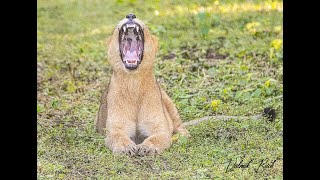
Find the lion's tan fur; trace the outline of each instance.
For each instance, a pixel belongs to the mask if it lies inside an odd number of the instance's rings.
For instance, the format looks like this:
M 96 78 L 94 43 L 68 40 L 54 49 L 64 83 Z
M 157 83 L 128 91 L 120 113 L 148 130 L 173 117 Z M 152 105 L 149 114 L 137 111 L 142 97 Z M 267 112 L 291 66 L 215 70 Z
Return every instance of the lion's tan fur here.
M 175 133 L 180 133 L 187 136 L 189 134 L 182 123 L 178 112 L 174 104 L 164 90 L 162 90 L 156 81 L 153 69 L 155 59 L 158 48 L 158 41 L 156 37 L 152 35 L 144 24 L 144 30 L 145 46 L 143 59 L 137 70 L 130 71 L 125 68 L 120 58 L 118 37 L 120 31 L 116 28 L 108 42 L 107 52 L 109 61 L 113 69 L 113 73 L 108 87 L 102 96 L 99 110 L 96 121 L 96 130 L 100 133 L 106 135 L 106 145 L 115 153 L 119 152 L 132 155 L 136 154 L 141 155 L 147 155 L 160 153 L 171 145 L 171 136 Z M 138 23 L 143 24 L 141 20 L 135 19 Z

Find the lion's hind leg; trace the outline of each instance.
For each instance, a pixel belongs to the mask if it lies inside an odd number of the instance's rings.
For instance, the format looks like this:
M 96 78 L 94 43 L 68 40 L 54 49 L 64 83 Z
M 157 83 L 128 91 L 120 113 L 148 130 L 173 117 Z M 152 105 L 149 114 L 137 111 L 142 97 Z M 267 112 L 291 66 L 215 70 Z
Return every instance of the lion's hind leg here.
M 177 109 L 174 104 L 170 98 L 166 93 L 165 91 L 161 89 L 161 93 L 162 99 L 163 104 L 169 115 L 173 123 L 173 132 L 174 134 L 178 133 L 184 136 L 189 137 L 190 135 L 188 131 L 185 127 L 182 122 L 179 114 Z

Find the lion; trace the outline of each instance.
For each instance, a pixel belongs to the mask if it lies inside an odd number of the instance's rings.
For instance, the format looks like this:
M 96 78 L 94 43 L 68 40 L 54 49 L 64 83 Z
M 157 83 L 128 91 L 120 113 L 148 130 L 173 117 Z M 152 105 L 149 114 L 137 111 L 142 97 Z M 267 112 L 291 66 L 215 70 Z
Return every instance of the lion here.
M 113 71 L 107 90 L 103 94 L 101 98 L 101 102 L 96 120 L 96 131 L 106 136 L 105 141 L 107 147 L 114 153 L 123 153 L 129 155 L 137 155 L 142 156 L 159 154 L 172 145 L 172 135 L 178 133 L 186 137 L 190 137 L 189 133 L 182 122 L 177 109 L 173 102 L 164 90 L 160 87 L 155 78 L 154 71 L 154 63 L 158 49 L 158 41 L 157 37 L 151 34 L 147 26 L 133 14 L 129 13 L 124 19 L 119 22 L 107 44 L 107 56 Z

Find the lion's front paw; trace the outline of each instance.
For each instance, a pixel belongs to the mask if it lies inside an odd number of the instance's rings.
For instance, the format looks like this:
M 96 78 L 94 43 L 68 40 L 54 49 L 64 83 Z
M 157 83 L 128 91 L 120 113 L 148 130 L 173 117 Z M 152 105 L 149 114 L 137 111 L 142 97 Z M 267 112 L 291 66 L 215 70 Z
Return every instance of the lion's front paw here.
M 137 145 L 137 155 L 141 156 L 150 155 L 159 154 L 160 152 L 158 148 L 150 146 L 144 144 L 141 144 Z
M 118 153 L 125 154 L 131 156 L 132 156 L 136 155 L 137 149 L 137 148 L 136 144 L 132 143 L 126 146 L 121 147 L 117 147 L 113 149 L 113 153 Z

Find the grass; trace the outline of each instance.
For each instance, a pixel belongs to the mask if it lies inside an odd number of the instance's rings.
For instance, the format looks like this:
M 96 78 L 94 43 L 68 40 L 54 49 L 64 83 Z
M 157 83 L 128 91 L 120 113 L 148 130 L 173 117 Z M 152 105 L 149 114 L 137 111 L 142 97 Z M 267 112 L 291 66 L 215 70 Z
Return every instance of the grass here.
M 110 1 L 60 0 L 38 0 L 37 15 L 37 98 L 37 145 L 37 169 L 38 179 L 205 179 L 283 179 L 282 152 L 283 140 L 283 94 L 282 5 L 282 1 L 181 1 L 149 1 L 127 0 Z M 148 25 L 152 32 L 159 37 L 160 47 L 155 66 L 155 73 L 158 80 L 174 101 L 184 122 L 210 115 L 223 115 L 248 116 L 261 113 L 265 107 L 273 107 L 277 113 L 277 118 L 272 122 L 265 120 L 244 120 L 214 121 L 193 126 L 188 128 L 192 136 L 189 140 L 179 139 L 164 153 L 155 157 L 130 157 L 112 154 L 104 145 L 104 138 L 94 132 L 94 119 L 98 109 L 100 96 L 111 75 L 111 68 L 106 58 L 105 40 L 111 34 L 117 23 L 129 12 L 133 12 Z M 248 167 L 239 167 L 249 163 Z

